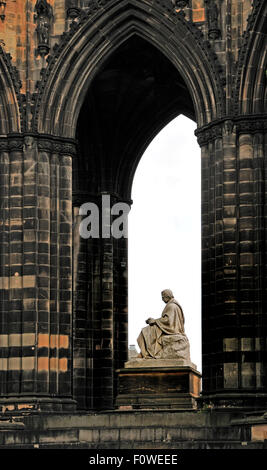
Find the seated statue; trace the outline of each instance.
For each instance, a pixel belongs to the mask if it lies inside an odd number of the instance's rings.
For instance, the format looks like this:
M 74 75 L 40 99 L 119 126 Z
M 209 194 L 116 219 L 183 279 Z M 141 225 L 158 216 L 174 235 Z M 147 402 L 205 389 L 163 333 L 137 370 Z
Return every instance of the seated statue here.
M 174 298 L 172 291 L 168 289 L 162 292 L 162 299 L 166 304 L 161 316 L 159 319 L 148 318 L 146 322 L 149 326 L 143 328 L 137 340 L 141 352 L 138 357 L 146 359 L 150 358 L 159 359 L 184 359 L 190 361 L 190 349 L 189 342 L 184 329 L 184 316 L 182 308 Z

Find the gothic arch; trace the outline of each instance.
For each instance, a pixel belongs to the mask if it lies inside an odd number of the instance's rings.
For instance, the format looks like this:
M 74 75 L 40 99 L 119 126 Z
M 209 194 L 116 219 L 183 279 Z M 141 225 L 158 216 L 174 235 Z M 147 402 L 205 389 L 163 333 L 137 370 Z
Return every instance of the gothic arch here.
M 176 15 L 164 5 L 154 4 L 150 5 L 139 0 L 125 0 L 120 2 L 114 1 L 109 2 L 91 16 L 83 18 L 79 25 L 74 25 L 72 31 L 64 35 L 61 44 L 55 48 L 41 82 L 39 88 L 33 121 L 33 127 L 37 132 L 71 138 L 75 137 L 76 124 L 82 104 L 90 83 L 102 65 L 119 46 L 133 35 L 138 35 L 158 48 L 176 67 L 188 86 L 194 104 L 197 123 L 199 127 L 219 118 L 224 114 L 223 91 L 219 74 L 213 56 L 205 45 L 201 33 L 193 24 L 189 23 L 180 15 Z
M 18 78 L 16 69 L 12 66 L 10 56 L 4 52 L 0 46 L 0 134 L 3 136 L 13 132 L 20 132 L 21 128 L 20 113 L 18 96 L 20 85 Z
M 266 34 L 267 26 L 267 5 L 260 2 L 258 2 L 249 20 L 248 27 L 241 52 L 239 65 L 240 73 L 238 76 L 240 80 L 238 107 L 237 112 L 243 114 L 257 114 L 264 113 L 266 106 L 266 82 L 267 52 Z

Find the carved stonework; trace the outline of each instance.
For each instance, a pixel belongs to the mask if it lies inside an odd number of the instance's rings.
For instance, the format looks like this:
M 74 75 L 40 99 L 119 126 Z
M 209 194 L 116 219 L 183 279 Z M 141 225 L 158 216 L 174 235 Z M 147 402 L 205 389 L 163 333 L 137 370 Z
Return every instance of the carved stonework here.
M 50 139 L 47 137 L 39 136 L 38 143 L 38 147 L 39 151 L 46 152 L 50 154 L 54 153 L 57 154 L 61 155 L 65 155 L 73 157 L 76 155 L 76 142 L 73 140 L 66 140 Z
M 12 60 L 10 53 L 6 53 L 0 44 L 0 58 L 4 63 L 10 76 L 17 97 L 19 110 L 20 112 L 20 119 L 21 129 L 24 130 L 24 111 L 25 95 L 21 94 L 22 83 L 21 81 L 19 72 L 17 68 L 13 65 Z
M 81 11 L 79 7 L 78 6 L 78 1 L 76 0 L 67 0 L 66 4 L 67 10 L 67 17 L 71 19 L 75 19 L 76 18 L 80 15 L 80 11 Z
M 174 11 L 177 13 L 178 13 L 183 16 L 185 16 L 185 14 L 183 10 L 184 8 L 188 7 L 189 1 L 190 0 L 171 0 L 174 7 Z
M 208 35 L 209 39 L 215 40 L 220 38 L 221 34 L 221 32 L 219 28 L 218 17 L 218 8 L 214 0 L 205 0 L 206 9 L 208 21 Z
M 219 138 L 222 138 L 223 132 L 223 123 L 216 123 L 216 124 L 205 126 L 202 128 L 198 129 L 194 132 L 197 137 L 198 143 L 201 147 Z
M 183 8 L 188 7 L 189 0 L 172 0 L 172 2 L 175 8 Z
M 90 16 L 94 14 L 102 7 L 102 10 L 105 11 L 106 4 L 104 0 L 102 5 L 101 0 L 91 0 L 89 11 L 86 13 L 81 10 L 79 15 L 76 20 L 71 23 L 68 31 L 64 31 L 60 37 L 59 42 L 54 45 L 51 52 L 46 59 L 47 63 L 47 67 L 42 69 L 40 79 L 36 84 L 36 93 L 32 95 L 32 111 L 33 115 L 32 124 L 32 130 L 36 131 L 38 127 L 38 120 L 39 110 L 44 90 L 49 77 L 51 74 L 54 66 L 62 52 L 76 32 L 83 27 L 90 17 Z M 225 112 L 224 106 L 225 108 L 224 92 L 223 88 L 225 84 L 225 75 L 218 61 L 218 57 L 213 50 L 209 41 L 204 41 L 204 37 L 202 31 L 193 23 L 185 19 L 183 9 L 180 10 L 178 15 L 173 7 L 177 3 L 176 0 L 154 0 L 155 5 L 159 8 L 163 8 L 168 15 L 175 15 L 180 22 L 189 30 L 190 35 L 192 35 L 199 44 L 216 76 L 220 85 L 218 89 L 219 99 L 219 104 L 221 115 Z
M 232 119 L 221 120 L 221 121 L 214 124 L 210 124 L 201 128 L 197 129 L 195 132 L 199 145 L 202 146 L 206 145 L 218 138 L 222 138 L 224 136 L 228 136 L 234 133 L 241 134 L 243 133 L 248 134 L 264 133 L 267 129 L 267 120 L 265 116 L 259 115 L 236 117 Z
M 38 0 L 35 6 L 35 10 L 36 14 L 35 13 L 34 19 L 37 24 L 36 29 L 38 45 L 37 49 L 39 55 L 44 56 L 48 54 L 50 49 L 50 37 L 52 24 L 53 14 L 52 6 L 45 0 Z
M 261 8 L 263 4 L 262 0 L 254 0 L 252 6 L 252 10 L 247 20 L 247 28 L 243 35 L 243 39 L 241 48 L 239 53 L 239 57 L 237 65 L 235 81 L 235 85 L 232 92 L 233 100 L 234 112 L 237 116 L 239 112 L 240 101 L 239 103 L 239 91 L 240 89 L 242 72 L 249 49 L 249 43 L 251 39 L 251 32 L 253 29 L 256 22 L 258 16 L 262 14 Z

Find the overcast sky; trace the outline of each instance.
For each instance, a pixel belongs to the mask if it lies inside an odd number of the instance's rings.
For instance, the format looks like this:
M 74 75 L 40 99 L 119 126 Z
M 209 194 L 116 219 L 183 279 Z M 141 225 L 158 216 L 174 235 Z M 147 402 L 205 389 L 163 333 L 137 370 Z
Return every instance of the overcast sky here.
M 185 330 L 190 342 L 192 363 L 193 361 L 201 371 L 201 206 L 201 196 L 200 149 L 194 135 L 196 124 L 183 116 L 179 116 L 163 129 L 148 147 L 140 162 L 135 175 L 132 194 L 133 203 L 129 218 L 129 344 L 135 344 L 139 352 L 136 340 L 148 317 L 159 318 L 165 305 L 161 299 L 161 291 L 169 287 L 183 308 L 185 316 Z

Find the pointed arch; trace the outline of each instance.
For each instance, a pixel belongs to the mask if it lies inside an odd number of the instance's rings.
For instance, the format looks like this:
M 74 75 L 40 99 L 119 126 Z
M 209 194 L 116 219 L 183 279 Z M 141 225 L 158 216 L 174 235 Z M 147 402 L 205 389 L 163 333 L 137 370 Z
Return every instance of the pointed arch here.
M 237 111 L 238 114 L 260 114 L 265 112 L 266 106 L 266 80 L 267 58 L 267 3 L 257 2 L 255 10 L 250 19 L 242 50 L 241 49 L 239 66 L 240 72 L 237 76 L 240 81 L 240 86 L 236 88 L 239 93 Z
M 14 83 L 14 77 L 12 77 L 13 67 L 10 62 L 10 58 L 8 54 L 7 55 L 0 46 L 0 134 L 4 136 L 10 133 L 16 132 L 20 132 L 21 128 L 20 113 L 19 105 L 17 97 L 17 92 L 16 88 L 19 88 L 19 83 Z
M 215 119 L 220 118 L 223 113 L 223 91 L 220 85 L 220 80 L 215 63 L 209 51 L 205 46 L 200 31 L 181 16 L 174 15 L 171 10 L 163 11 L 164 5 L 133 0 L 115 1 L 109 2 L 92 16 L 82 20 L 81 25 L 73 34 L 65 36 L 65 45 L 58 48 L 55 57 L 50 59 L 50 66 L 43 77 L 35 113 L 33 127 L 38 132 L 73 138 L 80 109 L 89 86 L 95 75 L 116 49 L 133 35 L 137 35 L 149 42 L 157 48 L 170 60 L 180 73 L 187 85 L 193 101 L 198 126 L 204 125 Z

